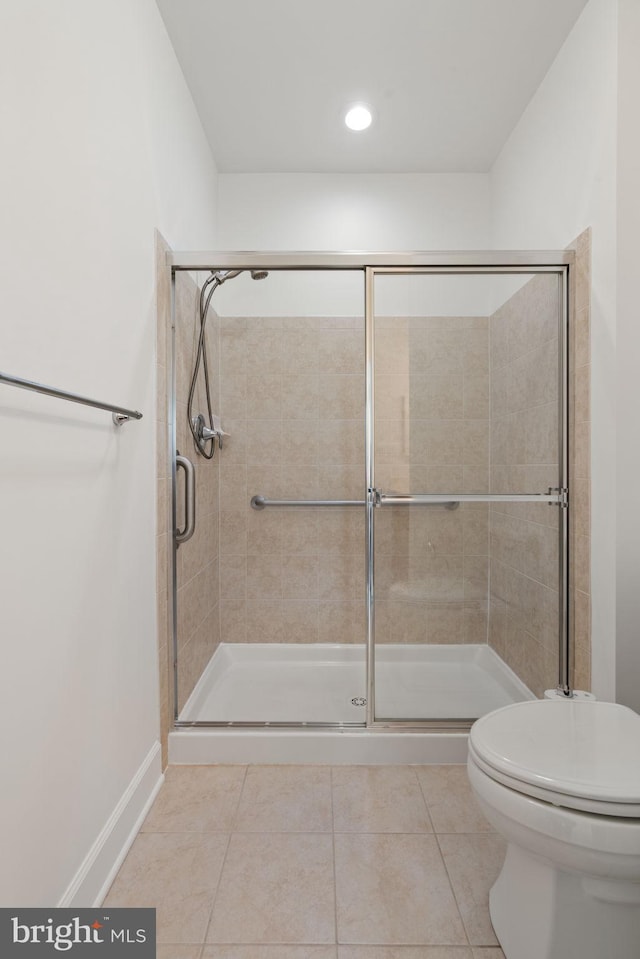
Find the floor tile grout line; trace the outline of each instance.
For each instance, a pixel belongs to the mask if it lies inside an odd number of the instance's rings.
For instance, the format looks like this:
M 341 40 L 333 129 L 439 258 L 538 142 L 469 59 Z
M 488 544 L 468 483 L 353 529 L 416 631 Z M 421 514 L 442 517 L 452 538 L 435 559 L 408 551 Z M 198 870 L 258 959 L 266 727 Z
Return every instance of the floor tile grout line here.
M 438 834 L 435 835 L 435 836 L 439 852 L 449 884 L 460 918 L 467 943 L 470 949 L 473 948 L 468 935 L 466 924 L 463 917 L 460 904 L 447 864 L 446 859 L 443 853 Z
M 204 931 L 201 953 L 204 951 L 204 948 L 207 943 L 207 938 L 212 919 L 215 906 L 220 887 L 231 840 L 232 833 L 228 833 L 226 846 L 218 878 L 212 898 L 206 925 Z
M 164 830 L 156 829 L 145 832 L 144 835 L 229 835 L 274 834 L 297 835 L 327 835 L 333 832 L 339 835 L 359 835 L 364 834 L 387 835 L 460 836 L 496 837 L 500 835 L 494 830 L 474 830 L 468 829 L 462 830 L 444 829 L 438 830 L 398 829 L 375 829 L 371 828 L 361 829 L 298 829 L 294 830 L 284 829 L 232 829 L 170 829 Z
M 244 773 L 238 794 L 238 798 L 235 811 L 231 823 L 232 828 L 227 832 L 227 841 L 224 856 L 221 865 L 218 879 L 211 902 L 211 906 L 205 928 L 201 952 L 201 957 L 207 943 L 207 939 L 213 916 L 214 911 L 222 880 L 233 833 L 233 826 L 235 823 L 239 808 L 242 794 L 248 773 L 249 767 L 247 763 L 244 770 Z
M 338 949 L 338 944 L 334 942 L 300 941 L 290 940 L 277 941 L 268 940 L 237 940 L 204 942 L 201 947 L 203 952 L 206 948 L 219 950 L 229 948 L 244 948 L 253 947 L 261 950 L 265 949 L 284 948 L 299 950 L 318 949 Z M 179 943 L 178 949 L 192 944 Z M 175 945 L 172 943 L 159 943 L 160 946 Z M 385 943 L 379 944 L 375 943 L 376 947 L 384 947 Z M 197 947 L 201 944 L 193 944 Z
M 334 928 L 335 948 L 336 958 L 338 954 L 338 908 L 337 885 L 336 852 L 336 838 L 334 808 L 334 766 L 329 766 L 330 784 L 331 810 L 332 838 L 333 877 L 334 905 Z
M 376 829 L 372 828 L 360 829 L 298 829 L 294 830 L 284 829 L 271 829 L 261 828 L 255 829 L 181 830 L 155 830 L 145 833 L 144 836 L 156 835 L 214 836 L 219 835 L 252 835 L 256 834 L 275 835 L 330 835 L 333 831 L 338 835 L 400 835 L 433 836 L 437 835 L 495 837 L 500 835 L 493 831 L 480 831 L 466 830 L 462 831 L 446 830 L 437 831 L 412 829 Z
M 208 947 L 263 947 L 305 949 L 331 949 L 358 948 L 368 947 L 378 949 L 391 950 L 406 949 L 431 949 L 466 951 L 470 957 L 473 951 L 487 953 L 491 950 L 498 950 L 501 946 L 472 946 L 468 944 L 433 942 L 426 943 L 421 941 L 396 943 L 392 942 L 345 942 L 331 943 L 278 941 L 260 942 L 245 940 L 215 943 L 211 942 L 206 942 L 202 944 L 194 943 L 162 943 L 158 945 L 166 947 L 175 945 L 178 949 L 187 946 L 193 946 L 203 951 Z
M 231 833 L 236 832 L 235 827 L 237 823 L 240 807 L 242 802 L 242 798 L 248 775 L 250 766 L 250 764 L 246 764 L 245 767 L 244 772 L 238 793 L 238 798 L 234 812 L 231 821 L 231 827 L 229 831 Z
M 429 824 L 430 824 L 432 832 L 435 836 L 436 832 L 435 825 L 432 818 L 429 803 L 426 796 L 416 769 L 414 765 L 413 769 L 417 784 L 424 803 L 425 805 Z

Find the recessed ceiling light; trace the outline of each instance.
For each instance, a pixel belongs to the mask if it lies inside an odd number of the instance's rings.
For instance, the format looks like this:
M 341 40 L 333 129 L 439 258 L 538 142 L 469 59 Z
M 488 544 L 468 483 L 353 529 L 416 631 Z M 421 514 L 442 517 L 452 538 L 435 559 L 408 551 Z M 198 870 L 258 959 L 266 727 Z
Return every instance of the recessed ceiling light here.
M 349 108 L 345 116 L 345 124 L 352 130 L 357 131 L 361 131 L 369 127 L 372 121 L 372 114 L 369 108 L 363 104 L 357 104 Z

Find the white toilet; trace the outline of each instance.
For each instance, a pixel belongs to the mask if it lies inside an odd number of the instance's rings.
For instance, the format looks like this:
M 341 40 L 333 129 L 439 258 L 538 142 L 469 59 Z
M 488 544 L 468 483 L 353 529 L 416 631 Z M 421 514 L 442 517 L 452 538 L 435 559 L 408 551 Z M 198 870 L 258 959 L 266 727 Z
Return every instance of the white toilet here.
M 640 715 L 619 704 L 567 699 L 522 702 L 496 710 L 478 720 L 471 729 L 467 767 L 470 781 L 485 816 L 508 843 L 504 866 L 490 893 L 490 915 L 506 959 L 640 959 Z

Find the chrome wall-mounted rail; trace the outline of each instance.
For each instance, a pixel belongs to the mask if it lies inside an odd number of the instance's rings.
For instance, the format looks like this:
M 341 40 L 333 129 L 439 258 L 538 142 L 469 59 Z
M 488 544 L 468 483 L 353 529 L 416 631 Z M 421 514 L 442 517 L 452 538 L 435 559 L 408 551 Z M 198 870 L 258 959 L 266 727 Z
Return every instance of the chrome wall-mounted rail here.
M 257 510 L 261 510 L 267 507 L 363 507 L 368 504 L 366 500 L 288 500 L 268 499 L 263 496 L 255 495 L 250 502 L 252 507 Z M 437 494 L 422 497 L 410 496 L 401 496 L 395 497 L 375 492 L 375 506 L 401 504 L 410 500 L 412 504 L 428 506 L 442 506 L 447 509 L 454 510 L 458 508 L 459 503 L 458 499 L 453 500 L 450 496 L 441 496 Z
M 0 372 L 0 383 L 51 396 L 83 405 L 111 412 L 114 424 L 120 426 L 130 419 L 141 419 L 143 414 L 138 411 L 132 410 L 109 403 L 93 400 L 77 394 L 16 377 Z
M 364 507 L 366 500 L 319 500 L 301 500 L 269 499 L 259 495 L 254 495 L 250 502 L 253 509 L 261 510 L 267 507 Z

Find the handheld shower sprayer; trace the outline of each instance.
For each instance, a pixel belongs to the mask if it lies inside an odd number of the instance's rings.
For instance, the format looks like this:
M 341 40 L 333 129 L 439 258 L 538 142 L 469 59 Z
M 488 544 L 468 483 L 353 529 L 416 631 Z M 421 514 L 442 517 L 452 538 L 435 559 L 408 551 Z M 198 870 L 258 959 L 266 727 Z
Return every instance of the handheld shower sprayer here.
M 217 285 L 221 285 L 228 280 L 236 277 L 246 271 L 242 270 L 228 270 L 226 271 L 219 271 L 212 273 L 212 277 L 217 280 Z M 256 280 L 265 279 L 268 275 L 268 271 L 253 269 L 249 271 L 252 279 Z
M 229 279 L 233 279 L 245 271 L 241 270 L 221 270 L 212 272 L 203 284 L 200 293 L 199 305 L 200 331 L 194 368 L 190 385 L 187 408 L 187 418 L 197 451 L 207 459 L 214 457 L 216 438 L 221 449 L 223 433 L 218 416 L 214 417 L 211 400 L 208 363 L 206 351 L 206 322 L 211 299 L 216 289 Z M 203 365 L 207 405 L 208 423 L 202 413 L 194 415 L 192 409 L 198 374 L 201 361 Z M 253 269 L 249 271 L 252 279 L 259 280 L 268 277 L 268 271 Z

